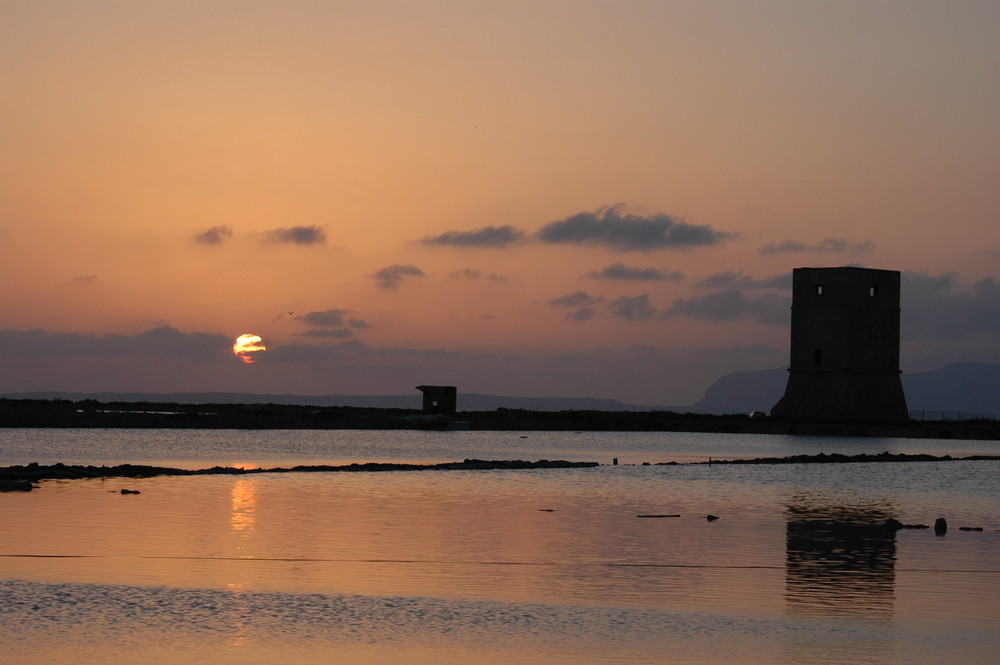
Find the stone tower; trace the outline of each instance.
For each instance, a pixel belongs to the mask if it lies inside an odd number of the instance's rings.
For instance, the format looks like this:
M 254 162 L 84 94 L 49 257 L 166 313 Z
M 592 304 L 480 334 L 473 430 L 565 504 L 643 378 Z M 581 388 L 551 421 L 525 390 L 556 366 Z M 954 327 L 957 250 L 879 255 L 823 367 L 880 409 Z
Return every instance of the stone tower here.
M 899 362 L 900 318 L 900 273 L 896 271 L 846 267 L 831 268 L 798 268 L 793 271 L 790 368 L 784 397 L 772 408 L 772 416 L 782 418 L 833 421 L 880 422 L 905 421 L 909 416 L 900 378 Z

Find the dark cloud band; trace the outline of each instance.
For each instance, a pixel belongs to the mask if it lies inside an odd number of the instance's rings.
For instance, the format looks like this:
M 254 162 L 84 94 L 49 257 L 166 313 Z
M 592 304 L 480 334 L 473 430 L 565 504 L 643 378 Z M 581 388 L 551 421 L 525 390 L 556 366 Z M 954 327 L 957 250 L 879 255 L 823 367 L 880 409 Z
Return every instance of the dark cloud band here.
M 787 239 L 778 243 L 772 242 L 765 245 L 758 250 L 762 254 L 801 253 L 824 254 L 845 254 L 857 256 L 871 254 L 877 246 L 872 241 L 853 242 L 840 238 L 826 238 L 819 243 L 811 245 L 792 239 Z
M 403 265 L 397 264 L 380 269 L 371 275 L 379 288 L 390 290 L 395 289 L 409 277 L 422 277 L 426 274 L 419 268 L 412 265 Z
M 501 248 L 522 243 L 526 240 L 525 234 L 521 231 L 510 225 L 502 226 L 489 226 L 473 231 L 448 231 L 438 235 L 425 237 L 420 243 L 433 246 L 475 247 L 484 248 Z
M 293 226 L 295 227 L 279 228 L 267 232 L 266 237 L 269 242 L 280 244 L 311 245 L 323 245 L 326 241 L 326 235 L 323 229 L 317 226 Z
M 617 205 L 600 209 L 595 212 L 583 212 L 545 225 L 537 233 L 537 239 L 547 243 L 602 245 L 625 251 L 655 250 L 668 248 L 681 249 L 718 245 L 734 234 L 718 231 L 707 225 L 693 225 L 665 214 L 642 216 L 623 212 L 625 206 Z
M 644 268 L 627 266 L 619 261 L 600 270 L 592 271 L 586 274 L 585 277 L 620 281 L 671 281 L 678 282 L 683 281 L 685 277 L 684 273 L 677 271 L 663 271 L 656 268 Z

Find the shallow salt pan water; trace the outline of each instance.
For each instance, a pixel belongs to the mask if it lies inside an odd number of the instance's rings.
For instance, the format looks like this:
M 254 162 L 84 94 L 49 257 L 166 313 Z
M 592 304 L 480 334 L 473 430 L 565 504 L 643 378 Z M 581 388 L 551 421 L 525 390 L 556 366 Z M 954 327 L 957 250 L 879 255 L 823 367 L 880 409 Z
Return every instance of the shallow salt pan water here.
M 280 466 L 307 464 L 383 461 L 442 462 L 469 458 L 494 459 L 561 459 L 607 463 L 617 456 L 622 464 L 700 461 L 724 458 L 782 456 L 796 454 L 837 453 L 921 452 L 959 456 L 1000 451 L 996 442 L 951 440 L 902 439 L 667 432 L 534 432 L 371 430 L 300 430 L 92 429 L 0 428 L 0 466 L 31 463 L 100 464 L 137 463 L 160 464 L 185 468 L 203 468 L 215 465 Z
M 1000 594 L 1000 495 L 997 462 L 757 466 L 603 466 L 592 469 L 457 472 L 307 473 L 44 482 L 35 492 L 0 494 L 0 662 L 147 663 L 487 663 L 993 663 L 1000 644 L 995 634 Z M 926 529 L 886 535 L 868 528 L 887 519 L 929 524 L 943 514 L 952 526 L 943 538 Z M 639 436 L 632 453 L 623 434 L 612 439 L 621 459 L 646 457 L 658 445 L 666 456 L 680 453 L 662 440 Z M 97 459 L 118 456 L 125 436 L 141 444 L 144 433 L 132 431 L 89 442 Z M 444 433 L 423 443 L 449 460 L 466 457 Z M 580 443 L 567 435 L 549 438 L 551 459 Z M 751 448 L 799 451 L 785 438 L 754 442 Z M 230 451 L 208 446 L 202 457 L 235 463 Z M 162 455 L 159 431 L 143 454 Z M 302 440 L 286 433 L 278 439 L 305 448 L 313 432 Z M 983 526 L 982 532 L 958 531 L 960 525 Z M 493 459 L 536 456 L 493 454 Z M 142 493 L 122 496 L 122 486 Z
M 31 653 L 7 652 L 22 662 L 131 663 L 173 663 L 195 658 L 203 663 L 331 662 L 437 662 L 534 663 L 661 662 L 668 653 L 670 662 L 885 662 L 935 662 L 919 652 L 928 645 L 965 655 L 963 662 L 986 662 L 997 646 L 997 639 L 981 631 L 949 631 L 930 640 L 924 628 L 856 621 L 817 622 L 806 618 L 760 615 L 747 616 L 631 608 L 449 600 L 414 597 L 380 597 L 144 587 L 8 582 L 0 584 L 1 614 L 8 637 L 32 637 Z M 829 653 L 830 648 L 851 648 L 839 657 Z

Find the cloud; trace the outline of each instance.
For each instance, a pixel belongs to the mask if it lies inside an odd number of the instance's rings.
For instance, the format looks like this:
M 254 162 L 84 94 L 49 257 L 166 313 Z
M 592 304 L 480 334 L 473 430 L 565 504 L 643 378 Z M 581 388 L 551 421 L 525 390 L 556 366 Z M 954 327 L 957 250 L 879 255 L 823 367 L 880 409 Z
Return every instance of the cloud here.
M 732 321 L 746 318 L 762 323 L 788 325 L 790 320 L 791 298 L 768 293 L 757 298 L 748 298 L 740 289 L 730 289 L 692 298 L 675 300 L 663 314 L 665 318 L 680 316 L 706 321 Z
M 318 344 L 300 344 L 288 343 L 273 347 L 268 352 L 268 359 L 270 364 L 285 363 L 299 363 L 314 364 L 368 356 L 373 353 L 370 347 L 357 340 L 345 340 L 336 343 Z
M 489 353 L 469 353 L 438 348 L 420 349 L 392 347 L 374 348 L 354 339 L 340 342 L 328 344 L 285 344 L 275 348 L 269 352 L 271 362 L 299 362 L 312 363 L 345 359 L 362 359 L 366 362 L 388 361 L 392 362 L 400 359 L 435 362 L 440 361 L 480 360 L 491 357 Z
M 298 336 L 319 339 L 345 339 L 350 338 L 354 335 L 351 330 L 344 328 L 329 329 L 327 328 L 313 328 L 299 334 Z
M 298 335 L 316 339 L 344 339 L 351 338 L 354 334 L 347 328 L 361 329 L 370 327 L 366 321 L 349 316 L 354 310 L 340 309 L 331 309 L 323 311 L 314 311 L 295 318 L 313 327 Z
M 358 319 L 348 319 L 348 315 L 354 312 L 353 310 L 341 309 L 331 309 L 323 311 L 313 311 L 295 318 L 315 327 L 342 327 L 346 325 L 352 325 L 355 327 L 368 327 L 368 324 Z
M 592 296 L 583 291 L 577 291 L 575 292 L 551 299 L 547 302 L 550 306 L 560 308 L 573 308 L 573 311 L 567 313 L 566 318 L 570 320 L 579 322 L 588 321 L 596 315 L 597 311 L 593 306 L 605 301 L 602 296 Z
M 620 262 L 616 262 L 598 271 L 591 271 L 583 276 L 591 278 L 624 281 L 668 281 L 681 282 L 685 277 L 684 273 L 677 271 L 662 271 L 655 268 L 643 268 L 627 266 Z
M 623 213 L 625 206 L 620 204 L 599 209 L 595 212 L 583 212 L 545 225 L 536 233 L 539 240 L 549 243 L 584 244 L 606 246 L 625 251 L 640 250 L 654 250 L 667 248 L 684 249 L 695 247 L 716 245 L 735 235 L 718 231 L 707 225 L 693 225 L 665 214 L 657 214 L 645 216 Z
M 974 361 L 1000 363 L 1000 346 L 995 342 L 1000 336 L 1000 283 L 994 275 L 969 284 L 963 282 L 957 274 L 952 272 L 937 275 L 907 271 L 901 275 L 901 307 L 900 316 L 901 364 L 905 371 L 913 371 L 917 367 L 932 369 L 954 362 Z
M 575 310 L 567 314 L 567 318 L 576 321 L 584 321 L 589 320 L 597 314 L 596 306 L 606 302 L 604 296 L 593 296 L 583 291 L 579 291 L 551 299 L 547 303 L 553 307 L 560 307 L 572 308 Z M 648 319 L 656 314 L 657 310 L 650 305 L 648 293 L 636 296 L 623 296 L 606 303 L 613 315 L 626 320 L 633 321 Z
M 792 285 L 792 273 L 790 272 L 775 275 L 759 280 L 746 275 L 741 271 L 727 271 L 713 274 L 695 283 L 697 287 L 720 289 L 781 289 L 790 290 Z
M 904 272 L 901 277 L 901 336 L 907 339 L 931 339 L 958 340 L 979 335 L 1000 335 L 1000 283 L 994 275 L 964 287 L 954 272 L 935 276 L 917 272 Z
M 646 320 L 654 316 L 658 311 L 650 305 L 648 293 L 636 296 L 623 296 L 611 301 L 610 305 L 613 315 L 619 318 L 630 321 Z
M 501 248 L 516 244 L 520 244 L 526 241 L 526 237 L 523 232 L 510 225 L 502 226 L 489 226 L 473 231 L 448 231 L 436 236 L 428 236 L 419 242 L 425 245 L 488 248 Z
M 579 291 L 552 299 L 546 302 L 550 305 L 556 307 L 577 307 L 596 305 L 604 300 L 602 296 L 592 296 L 583 291 Z
M 771 242 L 765 245 L 758 250 L 760 254 L 801 253 L 824 254 L 830 253 L 837 254 L 845 254 L 857 256 L 870 254 L 876 249 L 876 244 L 870 241 L 856 242 L 851 242 L 845 239 L 827 238 L 814 245 L 809 245 L 799 241 L 790 239 L 783 240 L 779 243 Z
M 587 321 L 596 316 L 597 310 L 591 307 L 582 307 L 566 314 L 566 318 L 575 321 Z
M 448 275 L 449 278 L 458 280 L 461 279 L 476 280 L 485 279 L 489 281 L 500 283 L 505 283 L 509 281 L 507 277 L 494 273 L 485 274 L 480 270 L 473 268 L 464 268 L 464 269 L 452 271 Z
M 231 227 L 225 225 L 213 226 L 207 230 L 195 235 L 194 238 L 195 242 L 208 245 L 218 245 L 231 238 L 233 233 Z
M 376 281 L 376 285 L 380 288 L 388 290 L 395 289 L 408 277 L 422 277 L 426 274 L 418 267 L 411 265 L 402 265 L 396 264 L 381 269 L 370 275 Z
M 931 293 L 949 292 L 958 286 L 958 273 L 950 272 L 935 276 L 920 272 L 906 271 L 901 274 L 901 295 L 914 294 L 924 297 Z
M 626 353 L 632 356 L 643 358 L 652 359 L 658 357 L 660 354 L 658 350 L 653 346 L 637 344 L 631 344 L 626 349 Z
M 231 352 L 233 339 L 226 335 L 210 333 L 184 333 L 168 325 L 161 325 L 135 335 L 106 334 L 101 336 L 72 333 L 51 333 L 44 330 L 19 331 L 13 330 L 0 330 L 0 348 L 6 356 L 24 358 L 30 357 L 39 358 L 84 356 L 93 358 L 104 357 L 137 357 L 141 356 L 200 361 L 213 360 Z
M 326 236 L 325 232 L 321 227 L 315 226 L 293 226 L 295 227 L 279 228 L 268 231 L 265 236 L 267 241 L 276 244 L 315 245 L 323 245 L 326 241 Z

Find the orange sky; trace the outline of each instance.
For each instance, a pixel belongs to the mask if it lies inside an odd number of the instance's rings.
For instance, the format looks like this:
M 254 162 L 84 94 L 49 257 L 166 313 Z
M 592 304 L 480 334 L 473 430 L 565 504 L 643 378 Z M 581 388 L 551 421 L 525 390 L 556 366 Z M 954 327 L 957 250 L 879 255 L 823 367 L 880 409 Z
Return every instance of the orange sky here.
M 999 4 L 991 1 L 929 2 L 463 2 L 42 2 L 0 2 L 0 155 L 0 391 L 59 390 L 401 394 L 422 383 L 455 383 L 464 392 L 605 397 L 647 405 L 689 405 L 720 375 L 786 363 L 790 270 L 798 266 L 855 264 L 904 271 L 902 369 L 917 372 L 964 360 L 998 362 L 1000 162 Z M 256 364 L 239 363 L 230 352 L 235 336 L 261 334 L 269 349 Z

